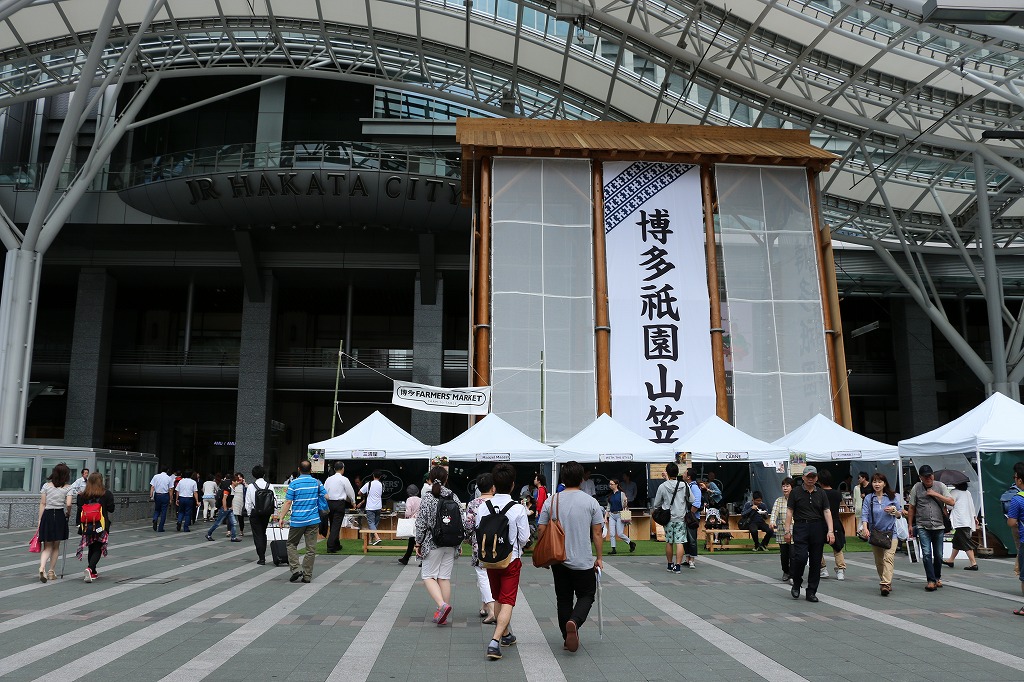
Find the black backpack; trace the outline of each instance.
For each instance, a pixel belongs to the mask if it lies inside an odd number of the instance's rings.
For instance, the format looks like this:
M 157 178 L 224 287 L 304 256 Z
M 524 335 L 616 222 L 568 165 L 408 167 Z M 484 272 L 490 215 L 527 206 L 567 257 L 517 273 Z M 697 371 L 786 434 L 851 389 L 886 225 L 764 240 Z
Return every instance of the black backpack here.
M 509 531 L 510 527 L 507 513 L 517 502 L 511 501 L 499 510 L 495 509 L 489 499 L 486 503 L 490 513 L 480 518 L 476 531 L 476 536 L 478 548 L 478 556 L 481 567 L 487 569 L 504 569 L 512 562 L 513 544 L 509 540 Z
M 461 506 L 454 500 L 454 494 L 450 493 L 446 496 L 442 495 L 439 499 L 432 534 L 434 544 L 439 547 L 456 547 L 462 544 L 465 537 L 465 532 L 462 519 Z
M 276 497 L 273 491 L 268 484 L 266 488 L 261 489 L 254 483 L 255 490 L 254 497 L 254 506 L 252 511 L 252 515 L 269 517 L 273 515 L 276 509 Z

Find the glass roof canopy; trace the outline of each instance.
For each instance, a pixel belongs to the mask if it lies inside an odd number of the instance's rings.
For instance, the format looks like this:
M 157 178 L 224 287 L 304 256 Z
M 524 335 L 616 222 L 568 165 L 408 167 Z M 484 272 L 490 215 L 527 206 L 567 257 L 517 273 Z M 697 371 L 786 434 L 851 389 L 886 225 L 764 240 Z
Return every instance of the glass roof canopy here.
M 164 79 L 201 74 L 301 75 L 375 83 L 452 101 L 490 114 L 548 118 L 602 119 L 808 128 L 816 144 L 842 157 L 822 180 L 826 218 L 839 240 L 879 239 L 893 245 L 973 245 L 977 239 L 975 155 L 983 155 L 996 247 L 1016 246 L 1024 227 L 1024 208 L 1016 201 L 1024 187 L 1024 147 L 1019 140 L 981 142 L 982 131 L 1017 131 L 1024 113 L 1024 29 L 921 24 L 921 0 L 735 0 L 731 2 L 696 0 L 528 0 L 475 0 L 468 8 L 463 0 L 372 0 L 366 3 L 298 0 L 283 2 L 160 0 L 150 23 L 145 18 L 150 2 L 121 1 L 94 83 L 137 81 L 159 71 Z M 79 80 L 106 1 L 11 0 L 0 5 L 0 106 L 71 90 Z M 134 54 L 125 51 L 142 24 L 146 24 Z

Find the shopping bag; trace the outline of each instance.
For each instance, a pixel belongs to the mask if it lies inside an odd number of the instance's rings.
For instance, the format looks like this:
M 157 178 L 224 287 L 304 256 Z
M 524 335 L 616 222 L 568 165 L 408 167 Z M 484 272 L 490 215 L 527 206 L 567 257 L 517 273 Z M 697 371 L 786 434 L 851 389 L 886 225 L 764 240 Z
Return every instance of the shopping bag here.
M 415 536 L 415 528 L 416 520 L 413 518 L 399 518 L 397 522 L 396 534 L 396 538 L 401 539 L 410 538 Z
M 38 537 L 38 532 L 36 532 L 33 537 L 30 541 L 29 546 L 29 551 L 32 553 L 41 553 L 41 544 Z

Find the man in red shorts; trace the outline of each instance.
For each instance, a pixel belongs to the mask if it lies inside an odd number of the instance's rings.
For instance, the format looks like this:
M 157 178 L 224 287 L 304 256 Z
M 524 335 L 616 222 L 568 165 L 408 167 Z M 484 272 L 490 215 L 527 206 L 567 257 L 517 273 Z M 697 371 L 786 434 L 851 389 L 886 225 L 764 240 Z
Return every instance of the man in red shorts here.
M 495 493 L 489 504 L 478 507 L 476 522 L 478 526 L 484 517 L 490 514 L 492 507 L 498 514 L 510 504 L 505 513 L 508 520 L 508 540 L 512 548 L 511 561 L 504 569 L 487 569 L 492 595 L 497 605 L 495 630 L 486 652 L 487 659 L 498 660 L 502 655 L 500 647 L 510 646 L 516 643 L 516 638 L 509 626 L 518 591 L 523 546 L 529 541 L 530 533 L 527 511 L 522 504 L 515 503 L 511 495 L 515 485 L 515 470 L 509 463 L 497 463 L 492 471 Z

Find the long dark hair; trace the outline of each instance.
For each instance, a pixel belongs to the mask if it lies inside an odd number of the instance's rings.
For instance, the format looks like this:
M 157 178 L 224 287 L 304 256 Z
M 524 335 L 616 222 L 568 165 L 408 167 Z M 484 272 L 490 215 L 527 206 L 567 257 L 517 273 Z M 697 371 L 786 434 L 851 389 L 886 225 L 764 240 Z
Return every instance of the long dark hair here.
M 886 476 L 880 472 L 875 472 L 872 477 L 871 481 L 873 482 L 876 480 L 882 481 L 884 485 L 883 491 L 883 495 L 895 501 L 895 493 L 890 486 Z
M 51 474 L 48 479 L 53 485 L 54 487 L 59 488 L 66 486 L 70 480 L 70 470 L 66 463 L 62 462 L 54 467 Z
M 448 481 L 448 470 L 440 466 L 436 466 L 431 469 L 428 474 L 428 480 L 432 481 L 433 483 L 431 490 L 432 495 L 436 498 L 440 498 L 442 486 Z

